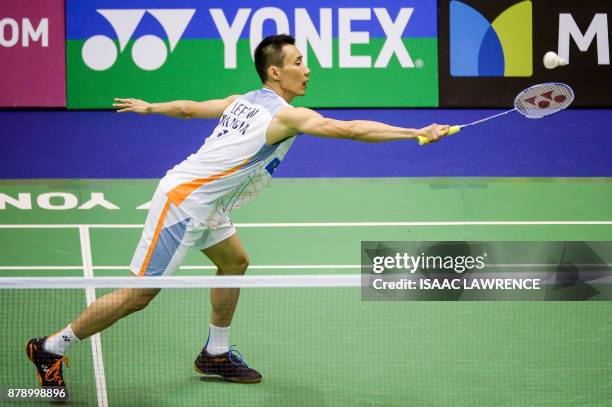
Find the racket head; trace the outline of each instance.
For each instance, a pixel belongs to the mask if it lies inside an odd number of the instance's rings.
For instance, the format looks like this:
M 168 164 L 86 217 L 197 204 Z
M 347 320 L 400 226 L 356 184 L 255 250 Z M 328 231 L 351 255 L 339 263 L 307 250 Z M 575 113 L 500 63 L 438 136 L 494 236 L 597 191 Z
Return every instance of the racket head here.
M 574 92 L 568 84 L 552 82 L 554 83 L 546 83 L 535 85 L 525 89 L 519 93 L 515 99 L 515 107 L 518 112 L 524 116 L 531 119 L 538 119 L 558 112 L 568 107 L 574 101 Z

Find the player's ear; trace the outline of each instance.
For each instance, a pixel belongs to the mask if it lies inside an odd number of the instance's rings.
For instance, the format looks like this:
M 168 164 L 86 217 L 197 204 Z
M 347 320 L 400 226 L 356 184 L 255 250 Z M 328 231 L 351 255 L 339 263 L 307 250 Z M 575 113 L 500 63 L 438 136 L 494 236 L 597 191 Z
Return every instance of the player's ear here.
M 270 65 L 268 68 L 268 78 L 275 80 L 280 80 L 280 73 L 278 67 L 274 65 Z

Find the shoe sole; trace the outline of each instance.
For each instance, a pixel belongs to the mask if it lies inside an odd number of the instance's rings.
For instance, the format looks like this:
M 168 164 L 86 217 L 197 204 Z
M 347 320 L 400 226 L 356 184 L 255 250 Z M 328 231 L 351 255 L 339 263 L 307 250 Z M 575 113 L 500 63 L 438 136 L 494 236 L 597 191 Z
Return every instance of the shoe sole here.
M 220 375 L 207 373 L 201 370 L 194 364 L 193 367 L 196 372 L 206 377 L 217 378 L 219 378 L 226 381 L 237 383 L 246 384 L 255 384 L 261 382 L 262 378 L 254 379 L 245 379 L 234 377 L 225 377 Z

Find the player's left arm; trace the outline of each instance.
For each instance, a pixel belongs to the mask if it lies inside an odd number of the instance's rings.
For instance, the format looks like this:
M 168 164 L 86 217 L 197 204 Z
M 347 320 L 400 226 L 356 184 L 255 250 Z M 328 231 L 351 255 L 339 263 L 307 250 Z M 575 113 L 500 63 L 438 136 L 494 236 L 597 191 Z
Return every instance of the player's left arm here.
M 420 136 L 426 137 L 431 141 L 436 141 L 447 134 L 449 126 L 434 124 L 419 129 L 398 127 L 375 121 L 361 120 L 344 121 L 325 117 L 313 110 L 305 108 L 288 108 L 280 111 L 277 115 L 278 120 L 287 128 L 289 133 L 295 134 L 302 133 L 323 137 L 351 139 L 364 142 L 381 142 L 414 139 Z M 269 145 L 281 140 L 268 140 Z
M 117 108 L 119 113 L 132 112 L 142 114 L 160 114 L 172 117 L 183 118 L 216 118 L 220 117 L 225 109 L 238 98 L 238 95 L 233 95 L 223 99 L 216 99 L 200 102 L 185 100 L 179 100 L 170 102 L 158 103 L 150 103 L 139 99 L 129 98 L 115 98 L 114 108 Z

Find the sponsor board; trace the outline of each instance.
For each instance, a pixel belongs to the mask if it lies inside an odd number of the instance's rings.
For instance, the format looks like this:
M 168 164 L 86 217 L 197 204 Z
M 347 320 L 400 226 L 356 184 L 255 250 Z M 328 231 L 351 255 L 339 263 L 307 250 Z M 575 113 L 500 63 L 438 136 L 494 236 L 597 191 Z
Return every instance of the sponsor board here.
M 610 65 L 610 36 L 609 17 L 612 12 L 612 3 L 590 0 L 584 0 L 578 7 L 574 1 L 564 0 L 552 2 L 524 0 L 502 0 L 494 2 L 482 0 L 445 0 L 440 3 L 439 16 L 440 105 L 447 107 L 508 107 L 512 105 L 515 95 L 524 88 L 541 82 L 563 82 L 571 85 L 576 94 L 575 107 L 612 107 L 612 94 L 600 90 L 609 80 L 612 69 Z M 568 65 L 550 70 L 543 66 L 543 55 L 551 50 L 568 61 Z
M 30 0 L 28 1 L 8 1 L 0 2 L 0 59 L 2 63 L 2 70 L 0 74 L 0 107 L 65 107 L 65 41 L 64 0 Z
M 170 3 L 159 1 L 82 1 L 67 0 L 68 108 L 110 108 L 113 97 L 126 96 L 155 101 L 179 99 L 205 100 L 248 91 L 261 86 L 253 64 L 252 52 L 264 36 L 279 33 L 293 34 L 311 71 L 307 96 L 296 100 L 297 104 L 317 107 L 438 106 L 437 23 L 437 4 L 434 0 L 366 2 L 360 0 L 335 2 L 324 1 L 285 3 L 277 1 L 267 2 L 204 3 L 191 0 L 181 0 Z

